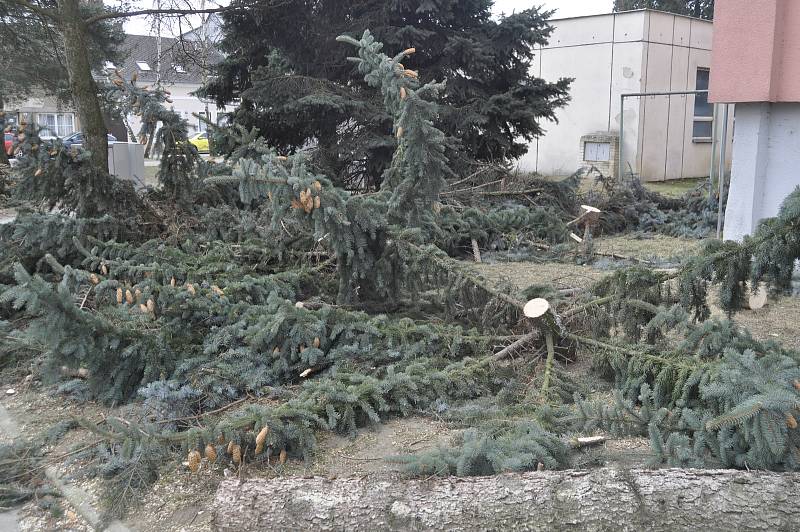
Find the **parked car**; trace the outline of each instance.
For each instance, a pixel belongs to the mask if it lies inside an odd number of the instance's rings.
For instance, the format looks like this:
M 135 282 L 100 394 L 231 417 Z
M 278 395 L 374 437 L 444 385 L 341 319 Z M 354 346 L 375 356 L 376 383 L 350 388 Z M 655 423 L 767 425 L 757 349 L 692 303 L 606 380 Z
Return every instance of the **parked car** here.
M 70 149 L 74 148 L 77 149 L 81 148 L 84 142 L 84 136 L 83 132 L 76 132 L 62 139 L 62 143 L 66 149 Z M 108 133 L 107 135 L 108 143 L 111 144 L 115 143 L 118 140 L 112 134 Z
M 194 134 L 188 139 L 190 144 L 194 145 L 200 153 L 209 153 L 209 143 L 208 136 L 206 131 L 202 131 Z
M 10 132 L 4 132 L 4 150 L 9 157 L 13 155 L 14 134 Z

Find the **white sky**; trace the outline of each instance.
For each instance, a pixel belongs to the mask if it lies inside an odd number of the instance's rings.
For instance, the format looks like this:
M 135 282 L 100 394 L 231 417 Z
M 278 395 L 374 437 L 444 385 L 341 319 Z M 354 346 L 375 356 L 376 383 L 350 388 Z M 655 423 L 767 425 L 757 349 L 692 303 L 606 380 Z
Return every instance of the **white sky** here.
M 495 0 L 494 12 L 510 14 L 515 11 L 520 11 L 535 5 L 544 5 L 547 9 L 556 10 L 554 18 L 561 18 L 585 15 L 608 13 L 612 10 L 613 0 Z M 142 17 L 132 19 L 128 19 L 125 25 L 125 32 L 135 34 L 151 34 L 152 21 Z M 175 22 L 170 23 L 165 22 L 162 28 L 162 35 L 175 35 L 188 29 L 185 24 L 180 30 Z M 133 3 L 144 9 L 154 7 L 156 0 L 139 0 Z M 207 8 L 216 5 L 227 5 L 229 0 L 206 0 Z M 185 0 L 186 3 L 199 8 L 200 0 Z M 196 16 L 192 24 L 196 25 L 200 20 Z M 112 0 L 107 4 L 113 4 Z

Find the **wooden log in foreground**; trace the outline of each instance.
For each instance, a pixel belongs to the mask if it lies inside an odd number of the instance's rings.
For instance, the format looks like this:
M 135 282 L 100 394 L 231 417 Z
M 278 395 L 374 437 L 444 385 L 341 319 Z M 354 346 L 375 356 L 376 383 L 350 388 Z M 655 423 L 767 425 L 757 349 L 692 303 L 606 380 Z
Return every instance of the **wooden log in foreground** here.
M 640 470 L 597 469 L 589 471 L 542 472 L 471 478 L 439 478 L 428 480 L 383 480 L 367 478 L 345 478 L 330 480 L 321 477 L 239 481 L 231 479 L 220 484 L 214 503 L 214 525 L 222 531 L 307 530 L 323 531 L 444 530 L 566 530 L 596 531 L 757 530 L 797 530 L 800 524 L 795 508 L 800 492 L 800 474 L 684 469 Z

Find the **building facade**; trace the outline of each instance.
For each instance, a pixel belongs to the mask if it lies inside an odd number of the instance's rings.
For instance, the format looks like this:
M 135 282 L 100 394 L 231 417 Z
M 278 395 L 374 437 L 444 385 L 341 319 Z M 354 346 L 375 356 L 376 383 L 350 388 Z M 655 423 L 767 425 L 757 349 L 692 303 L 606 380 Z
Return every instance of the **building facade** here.
M 735 104 L 736 129 L 734 134 L 731 179 L 724 229 L 724 239 L 739 240 L 752 233 L 760 220 L 776 215 L 783 201 L 800 183 L 800 56 L 800 0 L 717 0 L 715 7 L 715 28 L 710 97 L 711 102 Z
M 127 35 L 123 45 L 126 58 L 124 65 L 107 65 L 117 68 L 128 78 L 136 72 L 139 83 L 153 85 L 157 83 L 170 92 L 171 103 L 166 104 L 183 117 L 189 125 L 190 134 L 207 129 L 205 123 L 200 117 L 205 118 L 218 125 L 230 108 L 218 109 L 214 103 L 203 99 L 195 94 L 202 86 L 208 75 L 210 66 L 219 61 L 221 57 L 215 48 L 204 47 L 197 39 L 182 39 L 151 36 Z M 126 118 L 135 134 L 140 130 L 141 124 L 139 117 L 132 115 Z
M 194 93 L 201 88 L 208 74 L 209 67 L 222 58 L 213 43 L 204 45 L 191 33 L 184 39 L 151 36 L 127 35 L 122 45 L 124 64 L 105 63 L 106 69 L 115 69 L 128 79 L 135 73 L 139 83 L 152 86 L 158 83 L 171 92 L 172 103 L 167 104 L 188 122 L 190 133 L 206 129 L 205 123 L 197 116 L 208 118 L 212 123 L 218 124 L 229 109 L 218 109 L 214 103 L 202 99 Z M 23 122 L 37 125 L 43 128 L 41 134 L 43 138 L 63 138 L 81 130 L 79 117 L 69 102 L 59 101 L 55 96 L 43 95 L 34 95 L 22 100 L 8 102 L 9 122 L 12 126 L 17 123 Z M 142 123 L 136 115 L 128 115 L 123 122 L 106 116 L 108 130 L 121 142 L 137 140 L 130 137 L 129 125 L 135 136 L 139 131 Z M 98 79 L 105 76 L 101 73 L 97 73 Z
M 537 50 L 533 68 L 537 76 L 549 81 L 565 77 L 574 79 L 571 89 L 571 102 L 557 112 L 557 123 L 544 123 L 546 133 L 532 143 L 529 153 L 519 161 L 520 169 L 548 175 L 566 175 L 587 164 L 616 170 L 616 161 L 592 160 L 592 157 L 610 157 L 615 150 L 612 143 L 607 149 L 590 144 L 591 153 L 586 152 L 585 136 L 620 136 L 620 94 L 707 90 L 711 64 L 712 22 L 650 10 L 640 10 L 601 15 L 552 20 L 554 30 L 548 45 Z M 711 162 L 713 108 L 705 95 L 697 95 L 635 97 L 626 99 L 623 118 L 624 130 L 620 147 L 623 151 L 623 172 L 632 171 L 646 180 L 660 180 L 708 176 Z

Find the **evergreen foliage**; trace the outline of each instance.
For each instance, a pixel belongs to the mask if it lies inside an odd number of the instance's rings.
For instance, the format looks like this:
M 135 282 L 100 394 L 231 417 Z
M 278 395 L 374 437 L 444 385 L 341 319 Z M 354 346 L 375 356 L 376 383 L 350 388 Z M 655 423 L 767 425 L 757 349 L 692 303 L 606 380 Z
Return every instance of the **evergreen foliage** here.
M 440 84 L 423 85 L 401 65 L 411 50 L 389 57 L 368 31 L 359 39 L 341 39 L 358 48 L 357 66 L 369 85 L 380 90 L 398 143 L 379 190 L 359 195 L 339 187 L 302 153 L 283 158 L 254 130 L 240 126 L 214 132 L 235 147 L 223 165 L 202 165 L 185 143 L 185 125 L 163 108 L 167 95 L 115 77 L 113 98 L 165 123 L 167 159 L 162 169 L 167 201 L 153 210 L 172 208 L 175 212 L 146 226 L 140 219 L 24 213 L 12 224 L 0 226 L 0 307 L 3 361 L 36 352 L 48 377 L 74 398 L 130 404 L 123 419 L 110 416 L 100 423 L 79 422 L 104 442 L 91 453 L 113 493 L 109 506 L 117 515 L 155 480 L 159 468 L 180 451 L 192 468 L 260 464 L 281 467 L 288 458 L 311 458 L 319 430 L 347 434 L 395 416 L 432 415 L 462 431 L 449 446 L 397 459 L 411 475 L 472 475 L 569 467 L 571 435 L 596 430 L 650 436 L 655 464 L 797 469 L 797 418 L 800 414 L 798 356 L 774 343 L 758 341 L 728 320 L 702 320 L 709 282 L 720 281 L 731 288 L 730 306 L 742 299 L 745 280 L 785 287 L 795 257 L 799 190 L 788 199 L 779 215 L 743 244 L 718 243 L 711 254 L 693 259 L 679 274 L 680 290 L 674 291 L 673 275 L 640 267 L 620 269 L 589 290 L 567 295 L 550 286 L 534 285 L 520 293 L 506 283 L 488 284 L 467 263 L 455 260 L 474 239 L 482 247 L 499 249 L 515 241 L 556 254 L 584 197 L 578 193 L 581 173 L 559 182 L 494 173 L 452 180 L 435 95 L 447 93 Z M 642 212 L 674 228 L 691 218 L 690 231 L 704 229 L 711 203 L 699 190 L 677 201 L 648 194 L 643 188 L 602 180 L 596 198 L 611 231 L 638 226 Z M 579 348 L 595 353 L 594 370 L 614 381 L 614 403 L 588 404 L 579 397 L 597 385 L 578 382 L 561 370 L 561 360 L 572 360 Z M 558 320 L 533 322 L 521 315 L 525 298 L 546 297 Z M 37 468 L 43 457 L 0 447 L 17 467 Z M 82 378 L 64 382 L 63 367 Z M 0 466 L 0 485 L 14 482 Z
M 702 319 L 708 316 L 707 293 L 710 284 L 718 284 L 720 307 L 731 313 L 743 308 L 748 290 L 757 290 L 761 282 L 774 291 L 789 290 L 796 261 L 800 258 L 800 239 L 798 231 L 800 227 L 800 189 L 796 189 L 784 200 L 777 217 L 762 220 L 753 235 L 748 236 L 740 243 L 735 242 L 708 241 L 699 255 L 691 259 L 683 269 L 680 278 L 680 288 L 682 304 L 693 311 L 696 317 Z
M 51 209 L 57 207 L 80 218 L 92 218 L 106 215 L 132 217 L 144 209 L 131 183 L 115 179 L 107 170 L 92 167 L 85 151 L 66 150 L 58 139 L 46 143 L 39 136 L 41 129 L 21 122 L 16 145 L 18 164 L 12 169 L 12 177 L 19 182 L 14 190 L 16 198 L 43 203 Z
M 467 174 L 475 161 L 498 161 L 518 158 L 527 151 L 527 142 L 543 132 L 542 121 L 554 119 L 554 111 L 568 102 L 569 79 L 550 83 L 532 76 L 529 66 L 535 46 L 545 44 L 552 30 L 547 21 L 550 13 L 535 7 L 495 20 L 491 14 L 492 0 L 449 0 L 441 2 L 414 0 L 388 3 L 383 0 L 302 2 L 274 2 L 268 0 L 247 4 L 247 9 L 226 11 L 222 47 L 227 55 L 206 91 L 221 103 L 242 98 L 234 120 L 247 128 L 257 127 L 272 146 L 285 155 L 313 141 L 316 146 L 313 164 L 336 184 L 352 189 L 377 189 L 396 150 L 391 117 L 374 91 L 369 90 L 346 61 L 347 52 L 334 43 L 339 34 L 360 35 L 364 28 L 372 28 L 375 37 L 393 51 L 415 47 L 418 53 L 404 61 L 404 67 L 420 72 L 422 85 L 435 79 L 447 82 L 434 126 L 451 139 L 459 139 L 446 145 L 451 168 L 458 174 Z
M 4 74 L 0 80 L 0 111 L 11 102 L 32 93 L 52 95 L 62 102 L 70 101 L 65 55 L 61 40 L 60 29 L 54 21 L 30 11 L 24 6 L 13 2 L 5 1 L 0 3 L 0 48 L 7 51 L 0 58 L 0 69 Z M 119 48 L 124 34 L 120 22 L 107 22 L 93 25 L 89 30 L 89 45 L 85 53 L 89 54 L 91 64 L 99 71 L 105 61 L 119 61 Z M 99 6 L 89 3 L 81 6 L 84 15 L 89 16 L 97 13 Z M 54 8 L 57 2 L 50 0 L 42 0 L 36 4 L 44 8 Z
M 408 474 L 416 476 L 482 476 L 510 472 L 534 471 L 540 469 L 560 469 L 569 466 L 568 449 L 564 442 L 534 421 L 523 421 L 483 426 L 479 429 L 466 429 L 450 447 L 440 447 L 435 450 L 413 455 L 396 457 L 392 460 L 406 465 L 405 470 Z
M 625 11 L 641 9 L 652 9 L 711 20 L 714 13 L 714 0 L 615 0 L 614 5 L 614 11 Z
M 106 91 L 109 99 L 115 102 L 118 107 L 141 117 L 142 126 L 137 138 L 141 144 L 147 144 L 151 137 L 155 137 L 154 150 L 161 153 L 160 163 L 157 178 L 169 197 L 185 202 L 201 183 L 196 179 L 197 167 L 201 161 L 196 148 L 188 142 L 188 122 L 174 110 L 166 108 L 165 103 L 171 103 L 170 92 L 157 85 L 153 89 L 137 86 L 135 75 L 128 81 L 116 70 Z

